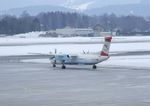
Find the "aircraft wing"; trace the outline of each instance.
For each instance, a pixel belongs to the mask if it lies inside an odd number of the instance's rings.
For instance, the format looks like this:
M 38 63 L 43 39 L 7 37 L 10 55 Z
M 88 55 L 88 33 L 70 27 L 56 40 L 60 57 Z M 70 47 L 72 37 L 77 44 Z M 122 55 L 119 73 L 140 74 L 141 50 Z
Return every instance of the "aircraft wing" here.
M 51 59 L 56 58 L 54 57 L 61 59 L 67 59 L 67 58 L 72 60 L 76 60 L 78 57 L 78 55 L 66 54 L 56 54 L 48 53 L 50 54 L 38 53 L 29 53 L 27 54 L 33 55 L 46 56 L 47 56 Z
M 38 53 L 29 53 L 27 54 L 33 55 L 46 56 L 48 56 L 50 58 L 54 58 L 55 55 L 51 53 L 50 54 Z

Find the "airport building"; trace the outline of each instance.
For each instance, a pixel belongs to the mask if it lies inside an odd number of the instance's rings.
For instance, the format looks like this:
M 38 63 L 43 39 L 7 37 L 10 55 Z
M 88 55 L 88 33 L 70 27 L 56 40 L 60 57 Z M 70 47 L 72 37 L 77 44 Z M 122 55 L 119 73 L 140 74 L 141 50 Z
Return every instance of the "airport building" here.
M 111 35 L 115 36 L 116 34 L 116 32 L 104 32 L 103 30 L 99 29 L 85 28 L 78 28 L 64 27 L 66 28 L 53 30 L 46 32 L 46 33 L 39 36 L 43 37 L 73 37 L 77 36 L 88 37 L 97 37 Z
M 66 27 L 63 29 L 56 29 L 56 33 L 61 36 L 69 36 L 67 37 L 72 36 L 90 36 L 94 35 L 94 30 L 90 28 L 74 28 Z

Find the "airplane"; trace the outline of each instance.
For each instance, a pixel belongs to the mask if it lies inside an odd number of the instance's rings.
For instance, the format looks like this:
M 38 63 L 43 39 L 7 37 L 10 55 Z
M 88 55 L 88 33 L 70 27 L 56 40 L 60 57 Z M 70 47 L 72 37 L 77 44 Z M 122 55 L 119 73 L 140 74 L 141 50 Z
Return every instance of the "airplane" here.
M 85 53 L 79 54 L 65 54 L 59 53 L 58 55 L 56 50 L 55 49 L 55 54 L 53 55 L 51 55 L 50 60 L 54 68 L 55 68 L 57 64 L 61 64 L 63 66 L 60 68 L 65 69 L 66 69 L 66 65 L 92 65 L 93 67 L 91 68 L 96 69 L 97 69 L 96 63 L 97 64 L 107 60 L 107 58 L 108 60 L 110 56 L 109 55 L 109 51 L 112 38 L 112 36 L 107 36 L 106 35 L 105 40 L 102 50 L 96 55 L 96 54 Z

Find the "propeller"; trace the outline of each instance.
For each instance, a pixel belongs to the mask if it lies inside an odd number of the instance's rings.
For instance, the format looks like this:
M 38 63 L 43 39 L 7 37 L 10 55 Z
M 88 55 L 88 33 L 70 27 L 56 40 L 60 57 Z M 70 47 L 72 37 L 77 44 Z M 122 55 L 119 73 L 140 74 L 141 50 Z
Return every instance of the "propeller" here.
M 57 52 L 57 50 L 56 48 L 54 53 L 55 53 L 56 56 Z
M 84 50 L 83 49 L 83 54 L 86 54 Z
M 55 49 L 54 52 L 54 56 L 51 57 L 51 59 L 55 59 L 57 53 L 57 49 Z M 50 52 L 50 54 L 53 54 L 53 52 Z
M 55 53 L 53 60 L 54 58 L 54 64 L 56 64 L 56 59 L 57 49 L 55 47 L 54 55 Z
M 85 52 L 83 49 L 83 54 L 89 54 L 91 52 L 87 51 L 89 52 Z

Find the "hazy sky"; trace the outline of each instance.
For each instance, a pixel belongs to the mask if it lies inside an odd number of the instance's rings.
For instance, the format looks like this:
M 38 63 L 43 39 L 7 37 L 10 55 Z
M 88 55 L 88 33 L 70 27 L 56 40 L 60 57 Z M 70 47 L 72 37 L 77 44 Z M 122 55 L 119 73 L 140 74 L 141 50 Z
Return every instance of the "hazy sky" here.
M 0 10 L 5 9 L 20 7 L 35 5 L 46 5 L 44 4 L 49 5 L 76 5 L 84 3 L 93 1 L 94 2 L 98 2 L 100 7 L 102 6 L 114 4 L 120 4 L 133 3 L 137 3 L 141 0 L 0 0 Z

